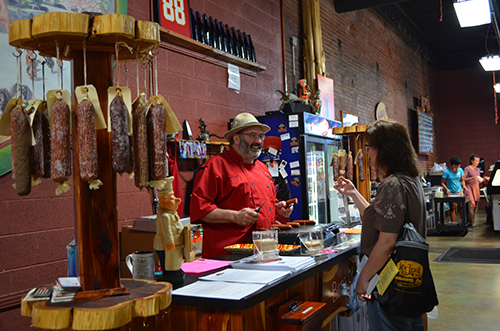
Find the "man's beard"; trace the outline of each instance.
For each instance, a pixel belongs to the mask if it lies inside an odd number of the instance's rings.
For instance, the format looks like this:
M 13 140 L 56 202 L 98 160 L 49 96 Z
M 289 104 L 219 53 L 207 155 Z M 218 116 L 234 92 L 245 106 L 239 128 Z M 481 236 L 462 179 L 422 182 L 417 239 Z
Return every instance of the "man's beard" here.
M 245 139 L 241 136 L 239 147 L 240 150 L 244 155 L 253 160 L 256 160 L 260 155 L 262 151 L 262 144 L 258 143 L 256 143 L 248 144 Z M 252 147 L 259 147 L 258 151 L 256 151 L 252 150 Z

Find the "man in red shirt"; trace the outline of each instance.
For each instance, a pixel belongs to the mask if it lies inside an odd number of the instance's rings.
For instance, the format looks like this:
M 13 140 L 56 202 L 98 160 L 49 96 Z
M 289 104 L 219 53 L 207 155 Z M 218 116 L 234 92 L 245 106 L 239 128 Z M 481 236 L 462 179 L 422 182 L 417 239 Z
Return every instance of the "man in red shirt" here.
M 271 175 L 265 164 L 256 159 L 261 155 L 265 134 L 271 129 L 266 125 L 259 123 L 253 115 L 248 113 L 242 113 L 237 115 L 231 124 L 231 129 L 224 134 L 224 138 L 229 141 L 231 146 L 229 150 L 210 159 L 197 173 L 190 205 L 190 213 L 191 223 L 203 223 L 203 237 L 202 258 L 213 258 L 227 253 L 223 247 L 238 243 L 251 243 L 252 232 L 260 228 L 268 227 L 273 224 L 277 215 L 289 217 L 294 207 L 285 208 L 286 202 L 276 200 L 276 188 Z

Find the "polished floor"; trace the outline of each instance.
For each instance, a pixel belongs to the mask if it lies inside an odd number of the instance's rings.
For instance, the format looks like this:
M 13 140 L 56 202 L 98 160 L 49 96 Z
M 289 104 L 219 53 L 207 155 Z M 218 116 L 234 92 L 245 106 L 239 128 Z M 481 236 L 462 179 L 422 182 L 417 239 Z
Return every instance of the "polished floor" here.
M 438 319 L 428 318 L 428 331 L 500 330 L 500 264 L 484 264 L 435 262 L 434 260 L 450 247 L 481 247 L 500 248 L 500 231 L 494 231 L 491 224 L 486 224 L 486 214 L 480 210 L 476 217 L 477 229 L 464 236 L 457 235 L 429 236 L 427 239 L 430 245 L 429 260 L 439 298 L 438 313 Z

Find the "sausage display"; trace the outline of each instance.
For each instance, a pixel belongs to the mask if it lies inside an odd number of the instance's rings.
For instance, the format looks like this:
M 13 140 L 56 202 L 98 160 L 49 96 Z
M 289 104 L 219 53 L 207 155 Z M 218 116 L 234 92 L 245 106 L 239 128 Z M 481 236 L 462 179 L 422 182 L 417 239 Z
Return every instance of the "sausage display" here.
M 80 170 L 80 175 L 83 180 L 90 182 L 97 179 L 98 173 L 97 150 L 96 128 L 95 123 L 95 110 L 93 104 L 88 99 L 84 99 L 78 105 L 76 109 L 79 153 L 78 158 Z
M 68 104 L 64 100 L 60 99 L 54 104 L 52 110 L 51 129 L 51 178 L 56 182 L 60 184 L 69 180 L 71 173 L 71 157 L 70 134 L 70 109 Z
M 340 149 L 338 152 L 339 173 L 340 176 L 345 176 L 346 168 L 347 157 L 346 152 L 344 149 Z
M 39 178 L 44 176 L 44 153 L 43 136 L 42 119 L 42 113 L 31 106 L 27 113 L 29 116 L 34 112 L 32 123 L 32 128 L 35 141 L 35 145 L 31 146 L 31 173 L 34 179 Z
M 359 172 L 359 180 L 364 182 L 365 178 L 364 161 L 364 157 L 361 148 L 358 152 L 357 159 L 358 168 Z
M 11 149 L 12 171 L 12 177 L 15 181 L 16 177 L 15 156 L 15 143 L 16 137 L 15 132 L 15 128 L 17 124 L 18 119 L 21 113 L 22 109 L 20 105 L 16 105 L 11 111 L 10 117 L 11 121 L 10 123 L 11 131 Z
M 47 107 L 47 103 L 43 101 L 42 105 L 40 105 L 38 110 L 41 112 L 42 131 L 43 149 L 43 161 L 44 167 L 43 178 L 51 178 L 51 141 L 50 122 L 49 113 Z
M 128 118 L 126 105 L 121 95 L 117 94 L 111 102 L 110 107 L 111 137 L 112 168 L 112 169 L 120 174 L 122 174 L 130 168 L 130 150 L 128 132 Z
M 354 177 L 354 170 L 353 157 L 351 152 L 350 151 L 347 157 L 347 178 L 351 181 L 353 181 Z
M 149 175 L 152 180 L 161 180 L 167 177 L 168 162 L 167 153 L 166 128 L 166 111 L 162 104 L 158 104 L 151 107 L 148 113 L 147 118 L 148 141 L 149 147 Z
M 339 171 L 338 154 L 336 153 L 334 153 L 332 159 L 332 161 L 330 165 L 333 167 L 333 171 L 334 179 L 336 182 L 339 178 Z
M 134 178 L 136 187 L 143 189 L 147 184 L 149 179 L 148 154 L 147 120 L 146 114 L 147 110 L 146 98 L 142 97 L 133 105 L 132 111 L 133 123 L 133 156 Z
M 28 116 L 21 108 L 19 113 L 15 118 L 14 132 L 15 138 L 15 151 L 14 163 L 16 171 L 16 193 L 21 196 L 24 196 L 29 194 L 31 190 L 31 171 L 30 167 L 31 161 L 31 130 Z

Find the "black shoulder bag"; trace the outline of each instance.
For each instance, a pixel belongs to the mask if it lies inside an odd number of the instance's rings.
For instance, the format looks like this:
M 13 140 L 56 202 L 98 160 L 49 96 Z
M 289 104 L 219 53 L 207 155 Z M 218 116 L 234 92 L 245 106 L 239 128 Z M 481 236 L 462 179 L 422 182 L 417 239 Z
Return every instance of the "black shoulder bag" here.
M 405 223 L 399 235 L 395 246 L 395 250 L 391 256 L 399 271 L 386 290 L 383 295 L 378 295 L 377 299 L 382 308 L 393 315 L 414 318 L 420 317 L 423 314 L 430 311 L 438 304 L 438 300 L 432 275 L 430 269 L 428 256 L 429 246 L 427 242 L 416 230 L 410 220 L 408 214 L 408 199 L 404 185 L 401 183 L 405 192 L 407 207 L 405 217 Z

